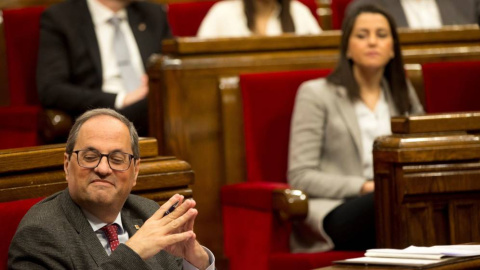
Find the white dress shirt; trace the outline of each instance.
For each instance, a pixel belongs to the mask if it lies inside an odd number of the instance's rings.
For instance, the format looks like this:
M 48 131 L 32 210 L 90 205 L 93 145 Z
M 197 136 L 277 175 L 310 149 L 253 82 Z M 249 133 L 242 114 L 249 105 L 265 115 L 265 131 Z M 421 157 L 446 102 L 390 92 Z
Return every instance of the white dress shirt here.
M 108 224 L 102 221 L 90 213 L 83 209 L 82 210 L 86 217 L 88 221 L 100 242 L 107 253 L 110 257 L 112 251 L 110 247 L 109 242 L 105 234 L 101 229 Z M 120 212 L 113 223 L 119 225 L 118 239 L 120 244 L 124 244 L 128 241 L 129 237 L 128 233 L 123 228 L 123 224 L 121 220 L 121 212 Z M 210 265 L 206 270 L 214 270 L 215 268 L 214 264 L 215 260 L 213 253 L 205 247 L 203 247 L 207 253 L 209 257 Z M 197 268 L 184 259 L 183 260 L 183 269 L 188 270 L 199 270 Z
M 373 179 L 373 145 L 375 138 L 385 135 L 391 135 L 390 113 L 387 101 L 382 90 L 379 99 L 373 111 L 368 108 L 363 101 L 357 100 L 359 101 L 354 102 L 354 107 L 361 133 L 360 136 L 362 141 L 363 149 L 362 157 L 364 174 L 366 179 Z
M 203 38 L 234 37 L 243 37 L 252 36 L 253 34 L 248 28 L 242 0 L 224 0 L 216 3 L 212 6 L 202 22 L 198 31 L 197 36 Z M 295 33 L 299 35 L 318 34 L 322 31 L 318 23 L 308 8 L 300 2 L 294 0 L 290 4 L 290 11 L 295 27 Z M 280 35 L 283 33 L 280 20 L 278 18 L 281 7 L 277 4 L 276 8 L 268 20 L 266 28 L 266 36 L 272 36 Z
M 408 24 L 410 28 L 442 28 L 442 22 L 438 6 L 435 0 L 401 0 L 401 4 L 405 13 Z
M 130 54 L 130 58 L 134 69 L 140 76 L 144 74 L 145 70 L 139 49 L 132 31 L 129 24 L 126 9 L 123 9 L 115 13 L 96 0 L 87 0 L 88 7 L 92 18 L 99 47 L 102 66 L 102 80 L 103 78 L 102 89 L 104 92 L 117 94 L 115 102 L 115 109 L 122 109 L 126 93 L 125 87 L 123 83 L 117 63 L 113 48 L 114 26 L 108 22 L 114 15 L 121 19 L 120 28 L 125 37 Z

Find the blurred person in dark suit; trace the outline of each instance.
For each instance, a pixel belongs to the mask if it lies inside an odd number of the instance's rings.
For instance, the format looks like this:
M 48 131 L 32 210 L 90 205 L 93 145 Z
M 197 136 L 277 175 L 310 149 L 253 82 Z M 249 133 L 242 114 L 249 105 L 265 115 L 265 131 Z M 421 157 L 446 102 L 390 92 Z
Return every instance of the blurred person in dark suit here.
M 75 117 L 88 109 L 104 107 L 116 109 L 132 121 L 139 131 L 140 135 L 148 135 L 148 103 L 146 99 L 149 90 L 147 77 L 145 71 L 148 59 L 152 54 L 161 52 L 161 44 L 164 39 L 172 36 L 164 7 L 158 4 L 129 0 L 69 0 L 52 6 L 42 14 L 37 72 L 37 81 L 40 100 L 44 107 L 61 109 Z

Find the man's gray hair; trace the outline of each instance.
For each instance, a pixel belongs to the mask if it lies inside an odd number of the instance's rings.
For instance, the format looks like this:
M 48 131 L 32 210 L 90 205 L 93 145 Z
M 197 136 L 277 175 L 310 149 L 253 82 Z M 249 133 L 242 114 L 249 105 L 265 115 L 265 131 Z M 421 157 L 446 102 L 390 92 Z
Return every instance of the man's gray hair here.
M 136 160 L 140 157 L 138 140 L 139 140 L 138 134 L 132 122 L 129 121 L 126 117 L 112 109 L 104 108 L 100 108 L 87 111 L 78 117 L 75 122 L 71 129 L 67 140 L 66 147 L 66 152 L 69 156 L 73 153 L 80 129 L 85 122 L 94 117 L 102 115 L 110 116 L 117 119 L 123 123 L 128 127 L 130 135 L 131 141 L 131 145 L 134 157 Z

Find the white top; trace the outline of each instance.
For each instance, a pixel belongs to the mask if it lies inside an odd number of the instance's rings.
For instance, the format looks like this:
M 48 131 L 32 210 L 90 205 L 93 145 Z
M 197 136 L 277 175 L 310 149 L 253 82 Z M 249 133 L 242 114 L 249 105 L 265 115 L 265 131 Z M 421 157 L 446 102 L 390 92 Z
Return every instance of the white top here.
M 247 26 L 247 21 L 244 13 L 243 2 L 240 0 L 227 0 L 218 2 L 212 6 L 201 24 L 197 35 L 198 37 L 207 38 L 230 37 L 244 37 L 253 35 Z M 290 5 L 290 10 L 295 28 L 295 33 L 299 35 L 318 34 L 322 31 L 317 21 L 307 7 L 298 1 L 292 1 Z M 280 35 L 283 33 L 278 16 L 280 12 L 280 6 L 278 5 L 268 21 L 266 29 L 266 36 L 272 36 Z
M 442 28 L 442 22 L 438 6 L 435 0 L 401 0 L 401 4 L 405 13 L 408 24 L 410 28 Z
M 101 229 L 108 224 L 102 221 L 90 213 L 83 209 L 82 210 L 89 223 L 106 252 L 110 256 L 112 252 L 110 247 L 109 242 L 105 234 Z M 129 238 L 128 232 L 123 228 L 123 224 L 121 220 L 121 212 L 120 212 L 113 223 L 118 225 L 119 227 L 118 237 L 119 243 L 125 244 Z M 207 253 L 209 257 L 211 264 L 206 270 L 212 270 L 216 269 L 214 264 L 215 260 L 213 253 L 205 247 L 203 247 Z M 183 269 L 188 270 L 199 270 L 197 268 L 184 259 L 183 260 Z
M 373 179 L 373 152 L 372 154 L 374 140 L 378 137 L 391 134 L 390 112 L 383 90 L 373 112 L 365 105 L 365 103 L 359 100 L 354 103 L 354 108 L 357 118 L 361 134 L 360 135 L 363 147 L 362 160 L 363 169 L 365 178 L 369 179 Z
M 145 72 L 140 52 L 134 36 L 129 24 L 126 10 L 124 8 L 116 13 L 103 5 L 97 0 L 87 0 L 88 7 L 92 18 L 97 39 L 101 58 L 103 79 L 102 88 L 104 92 L 117 94 L 115 102 L 115 108 L 120 110 L 123 106 L 123 102 L 125 98 L 126 92 L 120 73 L 113 48 L 114 26 L 107 21 L 115 15 L 122 19 L 120 23 L 120 28 L 124 35 L 130 54 L 130 58 L 134 69 L 138 74 L 143 75 Z

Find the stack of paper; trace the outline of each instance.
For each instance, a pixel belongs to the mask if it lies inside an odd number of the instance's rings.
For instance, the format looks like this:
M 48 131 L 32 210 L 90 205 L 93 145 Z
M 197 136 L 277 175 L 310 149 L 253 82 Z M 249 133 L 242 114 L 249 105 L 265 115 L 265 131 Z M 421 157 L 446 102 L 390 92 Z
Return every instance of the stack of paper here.
M 349 259 L 341 261 L 335 263 L 375 264 L 378 265 L 391 265 L 414 266 L 421 266 L 445 263 L 457 257 L 463 257 L 480 256 L 480 245 L 449 245 L 445 246 L 420 247 L 412 246 L 405 249 L 370 249 L 365 253 L 365 257 Z

